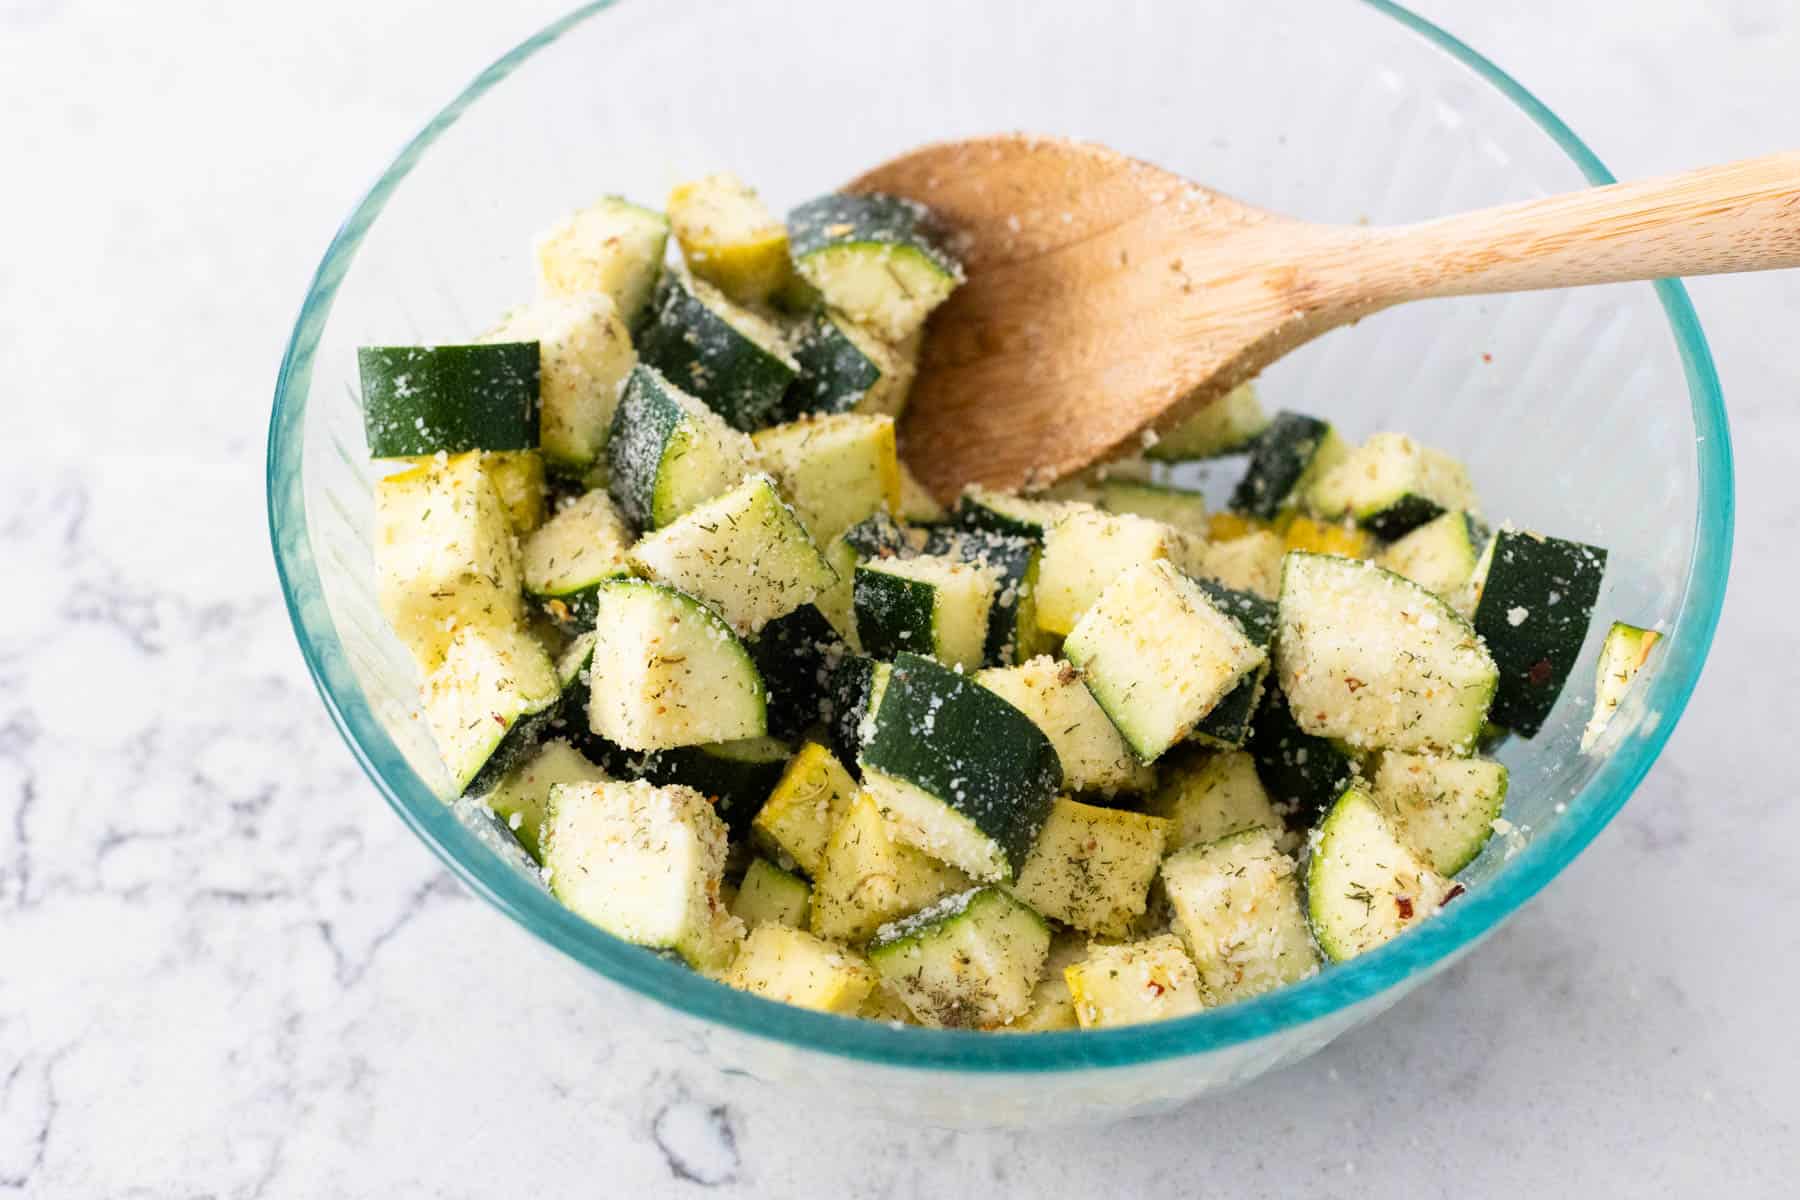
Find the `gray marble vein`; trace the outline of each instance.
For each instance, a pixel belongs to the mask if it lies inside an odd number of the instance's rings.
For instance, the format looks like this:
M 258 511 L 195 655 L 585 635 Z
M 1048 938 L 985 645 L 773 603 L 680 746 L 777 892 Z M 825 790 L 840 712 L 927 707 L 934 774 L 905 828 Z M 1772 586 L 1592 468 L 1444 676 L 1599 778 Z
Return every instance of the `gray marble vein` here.
M 0 1194 L 28 1197 L 631 1196 L 1223 1195 L 1228 1196 L 1791 1195 L 1799 1153 L 1800 819 L 1789 768 L 1800 503 L 1790 481 L 1800 454 L 1800 284 L 1785 276 L 1700 281 L 1693 290 L 1731 400 L 1742 485 L 1734 585 L 1710 668 L 1662 763 L 1592 851 L 1474 957 L 1317 1057 L 1238 1093 L 1125 1126 L 1044 1133 L 947 1134 L 798 1108 L 749 1079 L 717 1074 L 686 1047 L 633 1037 L 574 972 L 459 888 L 379 801 L 328 723 L 295 650 L 271 571 L 261 500 L 262 434 L 279 353 L 306 278 L 348 202 L 417 122 L 490 58 L 560 10 L 562 2 L 89 5 L 0 3 L 0 204 L 10 235 L 0 259 L 0 394 L 8 403 L 0 515 Z M 1779 0 L 1632 5 L 1465 5 L 1433 0 L 1420 6 L 1515 70 L 1623 173 L 1646 174 L 1793 145 L 1800 10 Z

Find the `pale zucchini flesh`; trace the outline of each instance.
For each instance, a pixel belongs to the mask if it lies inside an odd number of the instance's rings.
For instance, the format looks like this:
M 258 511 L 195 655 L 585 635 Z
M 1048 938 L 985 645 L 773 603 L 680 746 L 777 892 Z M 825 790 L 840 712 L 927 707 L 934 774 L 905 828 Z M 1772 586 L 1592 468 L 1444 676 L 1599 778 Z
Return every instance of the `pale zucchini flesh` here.
M 1025 1013 L 1050 946 L 1051 931 L 1038 914 L 999 888 L 985 887 L 954 895 L 910 917 L 883 927 L 871 942 L 867 956 L 886 986 L 903 1000 L 922 1024 L 945 1028 L 993 1028 Z
M 1172 923 L 1196 965 L 1201 991 L 1211 1007 L 1251 998 L 1316 974 L 1319 960 L 1303 905 L 1295 861 L 1279 848 L 1274 832 L 1255 828 L 1181 851 L 1162 864 L 1162 882 L 1172 910 Z
M 1177 936 L 1166 934 L 1140 941 L 1115 945 L 1091 945 L 1087 958 L 1064 969 L 1080 1029 L 1102 1029 L 1165 1020 L 1200 1012 L 1205 1006 L 1195 966 Z
M 1010 890 L 1037 912 L 1074 928 L 1109 937 L 1127 937 L 1135 920 L 1146 912 L 1150 888 L 1161 865 L 1169 831 L 1168 823 L 1155 816 L 1058 798 Z
M 1320 950 L 1331 961 L 1343 961 L 1377 948 L 1438 911 L 1451 894 L 1453 885 L 1402 844 L 1390 824 L 1365 792 L 1353 786 L 1343 793 L 1314 834 L 1306 881 L 1308 917 Z

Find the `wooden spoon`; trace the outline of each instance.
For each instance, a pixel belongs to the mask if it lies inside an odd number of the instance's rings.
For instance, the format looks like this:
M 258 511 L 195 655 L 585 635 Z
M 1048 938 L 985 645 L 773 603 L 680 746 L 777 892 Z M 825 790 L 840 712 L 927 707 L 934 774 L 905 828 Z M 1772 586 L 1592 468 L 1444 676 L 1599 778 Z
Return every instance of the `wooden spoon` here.
M 1800 153 L 1779 154 L 1654 180 L 1613 185 L 1401 227 L 1320 226 L 1260 210 L 1098 145 L 1019 134 L 925 146 L 860 176 L 851 188 L 906 196 L 927 204 L 944 223 L 969 277 L 932 319 L 901 435 L 910 464 L 933 493 L 948 501 L 971 481 L 1003 488 L 1043 486 L 1082 468 L 1142 449 L 1150 430 L 1164 431 L 1294 347 L 1348 322 L 1406 300 L 1800 266 Z

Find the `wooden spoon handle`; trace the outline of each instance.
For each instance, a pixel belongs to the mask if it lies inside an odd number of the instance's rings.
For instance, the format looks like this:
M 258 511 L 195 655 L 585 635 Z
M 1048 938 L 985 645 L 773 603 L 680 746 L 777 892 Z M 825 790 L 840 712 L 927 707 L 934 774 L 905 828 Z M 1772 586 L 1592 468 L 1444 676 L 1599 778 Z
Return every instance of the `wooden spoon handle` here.
M 1369 231 L 1344 267 L 1364 273 L 1356 292 L 1378 307 L 1406 300 L 1464 294 L 1495 293 L 1800 266 L 1800 151 L 1761 157 L 1660 178 L 1605 186 L 1391 229 Z

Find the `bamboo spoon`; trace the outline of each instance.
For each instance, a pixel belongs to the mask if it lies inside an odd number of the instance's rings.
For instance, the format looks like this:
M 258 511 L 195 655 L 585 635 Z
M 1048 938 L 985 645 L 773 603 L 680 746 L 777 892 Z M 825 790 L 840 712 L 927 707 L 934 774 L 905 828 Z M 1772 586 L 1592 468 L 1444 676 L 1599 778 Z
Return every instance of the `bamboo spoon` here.
M 1345 323 L 1407 300 L 1800 266 L 1800 152 L 1774 155 L 1648 181 L 1612 185 L 1396 228 L 1316 225 L 1260 210 L 1097 145 L 1018 134 L 925 146 L 860 176 L 851 189 L 901 195 L 926 203 L 943 220 L 969 279 L 933 317 L 902 433 L 909 461 L 928 488 L 947 501 L 971 481 L 1002 488 L 1044 485 L 1090 465 L 1131 452 L 1291 349 Z

